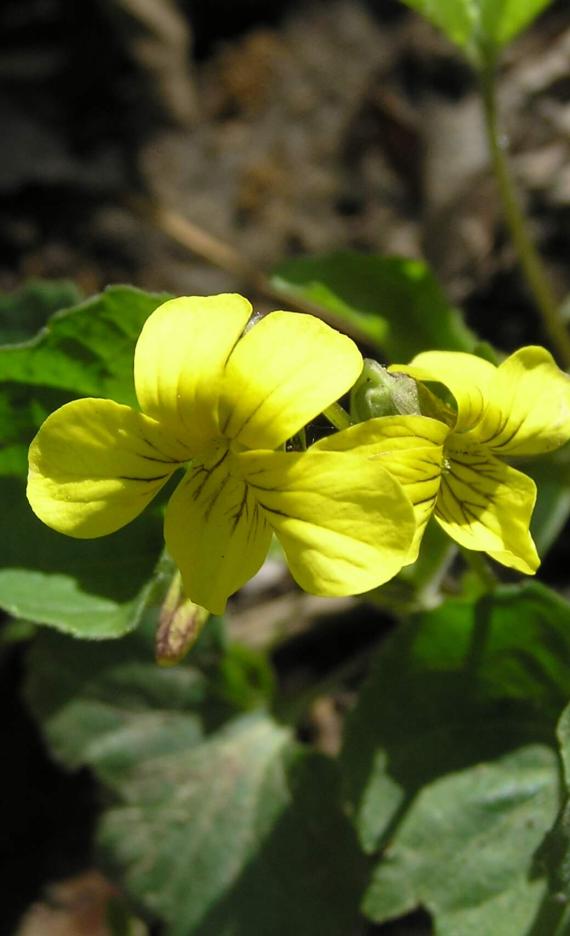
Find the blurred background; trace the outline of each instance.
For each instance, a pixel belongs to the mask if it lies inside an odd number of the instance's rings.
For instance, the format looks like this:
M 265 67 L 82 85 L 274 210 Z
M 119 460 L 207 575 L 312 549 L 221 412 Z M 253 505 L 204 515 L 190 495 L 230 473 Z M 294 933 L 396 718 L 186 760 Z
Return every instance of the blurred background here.
M 286 257 L 347 248 L 429 259 L 452 299 L 465 307 L 469 323 L 506 350 L 541 337 L 530 302 L 515 270 L 514 252 L 504 234 L 488 160 L 474 76 L 447 42 L 396 0 L 273 0 L 88 0 L 4 0 L 0 14 L 0 191 L 3 207 L 0 230 L 0 290 L 10 290 L 29 277 L 69 277 L 88 294 L 112 282 L 127 281 L 147 289 L 189 294 L 240 288 L 241 283 L 165 235 L 164 224 L 145 209 L 167 211 L 231 245 L 262 270 Z M 508 52 L 501 73 L 501 100 L 517 176 L 558 293 L 568 293 L 567 261 L 570 224 L 570 18 L 565 0 L 558 0 Z

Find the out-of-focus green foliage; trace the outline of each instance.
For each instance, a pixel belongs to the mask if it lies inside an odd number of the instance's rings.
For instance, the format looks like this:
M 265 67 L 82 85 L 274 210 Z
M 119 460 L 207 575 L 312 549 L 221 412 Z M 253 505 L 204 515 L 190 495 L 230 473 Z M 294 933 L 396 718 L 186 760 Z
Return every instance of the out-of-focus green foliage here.
M 265 657 L 250 650 L 247 659 L 242 659 L 240 647 L 227 646 L 222 619 L 210 619 L 208 631 L 199 640 L 189 658 L 175 668 L 158 668 L 153 659 L 155 621 L 151 610 L 142 616 L 139 628 L 119 642 L 104 642 L 90 645 L 87 653 L 83 644 L 46 630 L 39 635 L 30 653 L 26 694 L 30 705 L 58 759 L 71 768 L 88 765 L 109 785 L 121 784 L 137 763 L 153 760 L 164 752 L 172 753 L 178 743 L 183 749 L 201 741 L 233 715 L 268 703 L 273 689 Z M 236 686 L 235 672 L 240 669 L 239 690 Z M 233 660 L 233 672 L 228 674 L 228 660 Z
M 344 252 L 287 261 L 273 272 L 273 282 L 335 314 L 349 326 L 354 323 L 368 338 L 371 345 L 391 363 L 406 362 L 418 352 L 434 348 L 473 352 L 477 339 L 465 324 L 460 312 L 451 306 L 429 268 L 421 261 Z
M 98 841 L 132 894 L 167 922 L 168 936 L 247 933 L 312 936 L 319 931 L 331 936 L 344 936 L 356 922 L 366 866 L 341 804 L 336 768 L 328 759 L 293 742 L 288 732 L 262 713 L 238 717 L 200 745 L 167 754 L 146 769 L 136 769 L 120 791 L 122 802 L 104 815 Z
M 332 762 L 293 741 L 290 730 L 281 726 L 261 709 L 244 715 L 256 690 L 261 704 L 267 679 L 262 675 L 261 657 L 256 671 L 238 655 L 229 674 L 226 662 L 232 648 L 213 648 L 201 638 L 189 661 L 176 668 L 160 669 L 152 661 L 152 626 L 145 626 L 119 643 L 97 645 L 88 653 L 84 644 L 47 632 L 40 637 L 31 653 L 27 698 L 56 756 L 71 767 L 90 766 L 113 795 L 113 803 L 103 816 L 99 839 L 104 855 L 138 903 L 167 922 L 170 935 L 256 933 L 346 936 L 357 916 L 366 865 L 341 804 L 337 769 Z M 241 692 L 236 691 L 236 672 L 242 659 Z
M 0 345 L 15 344 L 30 339 L 44 326 L 49 315 L 65 308 L 75 306 L 81 302 L 82 296 L 77 286 L 70 281 L 30 279 L 15 293 L 0 295 Z
M 558 726 L 558 734 L 565 786 L 564 806 L 552 831 L 546 838 L 540 856 L 546 865 L 549 874 L 551 891 L 559 906 L 565 908 L 565 921 L 568 928 L 563 932 L 567 932 L 570 927 L 570 704 L 563 711 Z
M 550 4 L 552 0 L 402 0 L 406 5 L 414 9 L 429 20 L 478 64 L 483 63 L 511 41 L 526 27 Z

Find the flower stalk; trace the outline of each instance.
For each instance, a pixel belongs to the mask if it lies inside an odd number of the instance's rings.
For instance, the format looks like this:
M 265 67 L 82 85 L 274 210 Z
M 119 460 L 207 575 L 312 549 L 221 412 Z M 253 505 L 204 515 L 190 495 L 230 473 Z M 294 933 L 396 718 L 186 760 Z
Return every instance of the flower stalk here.
M 486 559 L 481 553 L 468 549 L 464 547 L 460 547 L 461 554 L 466 564 L 474 574 L 479 581 L 485 592 L 493 592 L 499 583 L 499 581 L 490 565 Z
M 209 612 L 186 597 L 183 590 L 182 579 L 179 571 L 175 570 L 160 611 L 159 622 L 155 640 L 155 655 L 157 663 L 162 666 L 172 666 L 178 664 L 186 655 L 197 640 L 209 616 Z
M 336 429 L 340 431 L 350 427 L 352 425 L 352 421 L 349 415 L 339 403 L 335 402 L 323 410 L 323 413 L 328 420 L 334 427 Z
M 487 137 L 494 171 L 507 225 L 518 255 L 523 273 L 536 303 L 545 330 L 559 359 L 565 368 L 570 368 L 570 336 L 560 313 L 560 307 L 553 292 L 541 258 L 528 232 L 528 225 L 512 177 L 506 152 L 505 139 L 499 124 L 496 89 L 496 65 L 494 60 L 487 63 L 480 72 L 480 83 Z

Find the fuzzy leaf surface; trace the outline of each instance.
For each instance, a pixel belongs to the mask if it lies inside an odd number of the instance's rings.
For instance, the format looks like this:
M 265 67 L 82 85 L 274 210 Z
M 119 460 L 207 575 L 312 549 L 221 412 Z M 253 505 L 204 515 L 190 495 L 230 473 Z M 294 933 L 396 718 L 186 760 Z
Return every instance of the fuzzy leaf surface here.
M 99 828 L 99 843 L 104 859 L 138 904 L 165 923 L 168 936 L 259 934 L 347 936 L 358 917 L 366 870 L 361 851 L 341 804 L 338 771 L 332 762 L 300 745 L 262 709 L 246 712 L 257 679 L 258 703 L 263 702 L 258 669 L 244 668 L 241 682 L 251 684 L 236 700 L 235 677 L 225 666 L 228 650 L 216 653 L 204 643 L 208 628 L 187 662 L 173 669 L 160 669 L 152 662 L 152 630 L 143 626 L 119 643 L 95 645 L 88 654 L 85 646 L 49 631 L 41 634 L 30 656 L 27 699 L 55 756 L 72 768 L 90 766 L 112 797 Z
M 438 935 L 490 932 L 513 936 L 532 932 L 533 921 L 550 910 L 544 863 L 536 857 L 559 808 L 559 772 L 555 746 L 556 721 L 570 692 L 570 610 L 566 602 L 544 587 L 534 584 L 501 587 L 475 604 L 463 599 L 449 600 L 439 608 L 416 616 L 385 644 L 350 719 L 342 759 L 347 788 L 364 848 L 379 859 L 363 905 L 368 916 L 377 922 L 396 917 L 421 905 L 433 915 Z

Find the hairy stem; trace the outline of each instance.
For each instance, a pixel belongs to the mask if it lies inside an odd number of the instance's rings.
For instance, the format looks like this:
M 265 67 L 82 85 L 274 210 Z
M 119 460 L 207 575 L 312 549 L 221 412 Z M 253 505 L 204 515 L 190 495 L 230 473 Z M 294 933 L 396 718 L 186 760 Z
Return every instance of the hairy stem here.
M 541 259 L 529 235 L 527 222 L 511 175 L 506 152 L 504 135 L 499 126 L 496 91 L 496 63 L 490 62 L 482 69 L 480 77 L 486 129 L 493 167 L 506 220 L 525 277 L 539 310 L 545 332 L 562 364 L 570 368 L 570 337 L 560 313 L 560 307 L 553 292 Z

